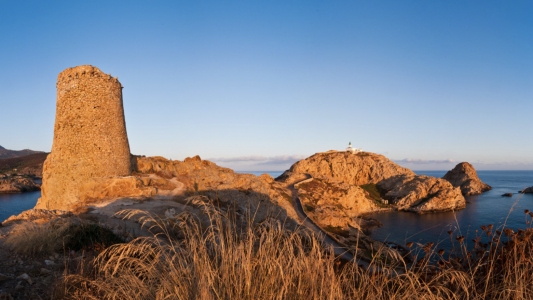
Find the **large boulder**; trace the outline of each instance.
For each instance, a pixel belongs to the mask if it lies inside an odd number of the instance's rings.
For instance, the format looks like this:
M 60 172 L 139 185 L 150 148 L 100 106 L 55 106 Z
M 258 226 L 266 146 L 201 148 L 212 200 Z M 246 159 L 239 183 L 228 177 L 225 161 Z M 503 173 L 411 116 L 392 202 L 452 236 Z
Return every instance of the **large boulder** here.
M 461 191 L 464 196 L 468 196 L 477 195 L 481 194 L 492 189 L 492 187 L 484 183 L 478 178 L 477 173 L 473 166 L 467 162 L 462 162 L 453 169 L 449 171 L 445 174 L 443 178 L 451 183 L 455 187 L 460 187 Z

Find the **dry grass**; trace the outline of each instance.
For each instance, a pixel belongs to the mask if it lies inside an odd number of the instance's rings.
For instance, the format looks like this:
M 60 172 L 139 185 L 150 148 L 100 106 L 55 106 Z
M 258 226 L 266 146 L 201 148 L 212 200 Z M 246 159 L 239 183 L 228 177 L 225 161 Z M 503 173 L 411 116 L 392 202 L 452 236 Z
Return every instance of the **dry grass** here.
M 16 224 L 12 233 L 7 238 L 5 242 L 12 250 L 20 254 L 25 255 L 50 254 L 62 248 L 65 235 L 70 225 L 68 222 L 51 222 L 43 224 L 39 224 L 31 222 L 25 222 L 20 224 Z
M 93 252 L 97 249 L 102 249 L 114 244 L 124 242 L 124 240 L 116 235 L 109 229 L 99 224 L 91 223 L 74 223 L 67 219 L 56 219 L 45 223 L 26 222 L 14 225 L 14 230 L 8 236 L 5 242 L 10 249 L 18 254 L 34 256 L 39 255 L 47 255 L 56 252 L 62 252 L 66 250 L 85 251 Z
M 508 230 L 502 232 L 486 227 L 482 233 L 487 242 L 478 241 L 473 249 L 467 250 L 463 238 L 450 234 L 456 245 L 455 251 L 447 254 L 434 248 L 432 243 L 413 250 L 412 265 L 402 261 L 394 266 L 385 266 L 372 262 L 380 271 L 367 271 L 352 263 L 338 261 L 329 249 L 324 249 L 316 238 L 301 231 L 287 231 L 277 220 L 254 225 L 246 220 L 217 212 L 211 207 L 205 207 L 211 218 L 211 227 L 204 228 L 191 216 L 183 215 L 174 222 L 166 222 L 141 211 L 127 211 L 126 217 L 141 213 L 146 223 L 159 228 L 160 235 L 147 238 L 139 238 L 127 244 L 117 244 L 105 250 L 90 263 L 91 268 L 81 268 L 77 273 L 67 274 L 56 289 L 58 297 L 66 299 L 532 299 L 533 279 L 532 239 L 533 231 L 530 227 L 515 233 Z M 531 222 L 531 216 L 527 211 L 526 222 Z

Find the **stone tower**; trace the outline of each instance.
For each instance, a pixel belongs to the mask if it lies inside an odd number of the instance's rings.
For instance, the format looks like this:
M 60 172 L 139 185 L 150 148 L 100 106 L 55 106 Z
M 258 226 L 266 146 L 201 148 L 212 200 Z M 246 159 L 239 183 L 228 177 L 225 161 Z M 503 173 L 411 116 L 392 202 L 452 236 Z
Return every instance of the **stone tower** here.
M 43 173 L 42 195 L 35 208 L 67 210 L 71 209 L 79 199 L 79 187 L 90 178 L 99 177 L 126 176 L 131 175 L 130 150 L 126 130 L 122 96 L 122 86 L 118 80 L 104 73 L 97 68 L 89 65 L 85 65 L 67 69 L 59 74 L 57 82 L 57 92 L 56 115 L 52 150 L 45 163 Z

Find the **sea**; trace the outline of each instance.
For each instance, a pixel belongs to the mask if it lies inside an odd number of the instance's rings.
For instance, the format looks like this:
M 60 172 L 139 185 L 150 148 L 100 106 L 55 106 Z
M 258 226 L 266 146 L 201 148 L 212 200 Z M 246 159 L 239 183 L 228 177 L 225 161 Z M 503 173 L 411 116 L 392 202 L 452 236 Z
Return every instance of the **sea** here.
M 515 230 L 531 227 L 533 223 L 525 224 L 532 219 L 524 213 L 525 209 L 533 211 L 533 194 L 519 194 L 518 191 L 533 185 L 533 171 L 477 171 L 479 178 L 494 189 L 477 196 L 465 197 L 467 202 L 465 210 L 440 213 L 418 214 L 407 212 L 386 212 L 371 214 L 370 217 L 377 219 L 384 225 L 372 231 L 371 237 L 376 240 L 392 242 L 403 245 L 409 242 L 424 244 L 430 242 L 437 243 L 439 248 L 451 249 L 452 245 L 448 231 L 454 231 L 453 237 L 463 235 L 470 244 L 477 234 L 480 234 L 482 225 L 492 225 L 496 228 L 507 227 Z M 41 193 L 37 191 L 17 194 L 0 194 L 0 221 L 34 207 Z M 282 171 L 238 171 L 238 173 L 248 173 L 258 176 L 264 173 L 269 174 L 275 178 L 282 174 Z M 419 175 L 442 177 L 448 171 L 414 171 Z M 512 193 L 513 197 L 501 197 L 505 193 Z
M 424 244 L 430 242 L 436 243 L 441 249 L 449 249 L 453 248 L 452 241 L 456 236 L 464 236 L 469 245 L 473 245 L 473 239 L 482 232 L 481 226 L 492 224 L 495 229 L 509 228 L 515 230 L 530 227 L 532 223 L 525 224 L 532 219 L 523 212 L 527 209 L 533 211 L 533 194 L 521 194 L 517 192 L 533 185 L 533 171 L 476 171 L 481 181 L 491 186 L 492 190 L 477 196 L 466 197 L 466 208 L 462 210 L 437 213 L 419 214 L 408 212 L 383 212 L 370 215 L 370 217 L 377 219 L 383 223 L 383 227 L 372 230 L 371 237 L 376 240 L 392 242 L 403 245 L 409 242 Z M 440 178 L 444 176 L 447 171 L 413 171 L 418 175 L 426 175 Z M 501 197 L 506 193 L 512 193 L 513 197 Z M 448 231 L 455 231 L 450 238 Z

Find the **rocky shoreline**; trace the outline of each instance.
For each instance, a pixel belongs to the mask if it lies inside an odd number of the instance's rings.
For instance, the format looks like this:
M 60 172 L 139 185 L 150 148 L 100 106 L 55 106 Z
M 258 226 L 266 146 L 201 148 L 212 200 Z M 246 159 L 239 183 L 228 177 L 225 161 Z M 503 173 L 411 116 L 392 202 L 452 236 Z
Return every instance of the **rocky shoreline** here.
M 36 183 L 30 178 L 10 178 L 8 179 L 0 179 L 0 194 L 5 193 L 19 193 L 24 192 L 37 191 L 41 189 L 41 185 Z

